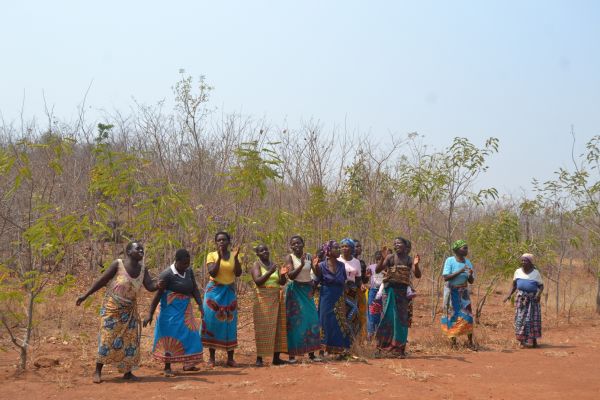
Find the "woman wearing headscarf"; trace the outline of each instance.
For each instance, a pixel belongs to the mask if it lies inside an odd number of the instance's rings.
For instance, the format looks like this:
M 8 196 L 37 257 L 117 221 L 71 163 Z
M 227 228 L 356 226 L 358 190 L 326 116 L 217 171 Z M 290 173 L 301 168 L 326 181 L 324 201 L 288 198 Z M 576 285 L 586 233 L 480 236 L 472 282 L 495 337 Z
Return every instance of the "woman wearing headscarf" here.
M 401 358 L 406 356 L 406 345 L 410 323 L 409 308 L 410 297 L 408 291 L 411 285 L 412 275 L 420 279 L 421 273 L 419 266 L 420 256 L 416 255 L 414 259 L 408 255 L 408 243 L 406 239 L 399 237 L 394 240 L 394 253 L 380 260 L 376 268 L 376 273 L 383 273 L 383 310 L 380 322 L 376 332 L 377 346 L 379 351 L 384 351 Z
M 468 254 L 468 246 L 465 240 L 458 240 L 453 243 L 452 248 L 455 255 L 447 258 L 444 265 L 442 275 L 446 284 L 444 291 L 444 313 L 441 319 L 441 324 L 442 330 L 456 345 L 456 338 L 461 335 L 466 334 L 468 338 L 468 345 L 473 348 L 473 341 L 472 337 L 473 327 L 473 319 L 469 289 L 468 285 L 474 283 L 474 272 L 472 262 L 466 257 Z
M 516 339 L 521 343 L 521 347 L 531 346 L 537 348 L 537 339 L 541 337 L 542 321 L 540 299 L 544 287 L 542 277 L 539 271 L 534 264 L 534 257 L 531 253 L 526 253 L 521 256 L 521 267 L 514 272 L 511 291 L 504 300 L 504 302 L 508 301 L 516 291 L 517 295 L 515 302 L 515 318 L 514 322 Z
M 360 294 L 364 292 L 364 286 L 362 283 L 362 274 L 360 261 L 354 256 L 355 250 L 355 242 L 349 238 L 343 238 L 340 243 L 341 256 L 337 260 L 343 263 L 346 273 L 346 280 L 345 291 L 348 323 L 352 333 L 352 340 L 360 334 L 359 298 Z
M 335 240 L 331 240 L 323 244 L 323 251 L 327 260 L 320 262 L 316 256 L 313 260 L 313 264 L 315 268 L 315 276 L 317 284 L 320 284 L 320 292 L 318 309 L 319 313 L 319 320 L 321 327 L 321 343 L 324 350 L 331 354 L 338 354 L 342 356 L 348 352 L 351 344 L 352 332 L 347 322 L 346 303 L 344 293 L 344 289 L 347 278 L 346 270 L 343 263 L 337 260 L 340 254 L 340 246 Z

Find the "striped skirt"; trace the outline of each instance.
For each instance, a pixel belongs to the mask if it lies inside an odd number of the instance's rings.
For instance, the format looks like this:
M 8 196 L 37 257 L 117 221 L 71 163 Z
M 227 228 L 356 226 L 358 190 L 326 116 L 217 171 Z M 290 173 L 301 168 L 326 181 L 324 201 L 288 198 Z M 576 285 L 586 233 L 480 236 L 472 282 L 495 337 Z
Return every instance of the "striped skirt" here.
M 523 343 L 532 344 L 534 340 L 542 336 L 542 322 L 541 307 L 539 301 L 536 300 L 535 293 L 530 293 L 519 290 L 517 293 L 515 304 L 515 331 L 516 339 Z
M 277 352 L 287 352 L 287 338 L 285 302 L 283 296 L 283 291 L 279 288 L 258 287 L 256 291 L 256 295 L 253 310 L 253 315 L 257 356 L 260 357 L 270 356 Z

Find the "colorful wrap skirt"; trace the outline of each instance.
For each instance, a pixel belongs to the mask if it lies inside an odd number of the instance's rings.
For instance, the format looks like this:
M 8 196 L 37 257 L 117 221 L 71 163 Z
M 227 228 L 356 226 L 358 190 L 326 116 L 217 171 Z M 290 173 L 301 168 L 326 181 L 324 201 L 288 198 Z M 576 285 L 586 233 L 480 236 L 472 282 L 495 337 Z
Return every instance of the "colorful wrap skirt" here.
M 270 356 L 274 353 L 287 352 L 286 309 L 282 290 L 278 287 L 274 288 L 268 287 L 257 287 L 253 310 L 253 315 L 257 357 L 261 357 Z
M 166 291 L 161 295 L 160 311 L 156 321 L 154 338 L 153 353 L 154 358 L 166 363 L 174 363 L 181 362 L 187 364 L 194 364 L 203 360 L 203 348 L 200 336 L 201 319 L 195 317 L 192 297 L 170 291 Z
M 377 345 L 378 349 L 395 353 L 404 353 L 407 341 L 409 324 L 409 304 L 410 300 L 407 297 L 407 285 L 398 283 L 388 283 L 384 286 L 383 309 L 380 321 L 375 335 L 377 340 Z
M 464 334 L 471 334 L 473 330 L 473 317 L 469 290 L 467 285 L 456 287 L 452 287 L 446 284 L 444 291 L 444 313 L 441 319 L 441 326 L 442 330 L 450 339 Z
M 530 293 L 519 290 L 517 293 L 515 304 L 515 331 L 516 339 L 523 343 L 532 344 L 535 339 L 542 337 L 542 322 L 541 307 L 540 303 L 536 299 L 536 292 Z
M 202 327 L 202 342 L 205 347 L 217 349 L 222 349 L 227 351 L 234 350 L 237 346 L 237 323 L 238 315 L 237 298 L 234 287 L 234 284 L 226 285 L 221 284 L 214 281 L 210 281 L 206 288 L 203 304 L 204 316 Z
M 286 303 L 288 354 L 291 356 L 301 355 L 319 350 L 321 346 L 320 330 L 319 325 L 319 315 L 313 297 L 313 286 L 312 282 L 304 283 L 293 281 L 286 286 Z
M 346 282 L 344 293 L 345 294 L 346 310 L 346 314 L 348 325 L 351 331 L 351 342 L 360 334 L 360 319 L 359 300 L 361 292 L 359 287 L 353 282 Z
M 376 331 L 381 319 L 381 315 L 383 307 L 381 300 L 375 299 L 378 292 L 378 288 L 370 288 L 368 291 L 367 323 L 367 331 L 369 336 L 373 335 Z
M 335 354 L 345 353 L 350 348 L 352 333 L 348 323 L 347 314 L 347 304 L 344 293 L 344 286 L 340 285 L 321 285 L 319 299 L 319 321 L 321 328 L 321 344 L 323 349 L 330 353 Z
M 100 311 L 101 321 L 98 339 L 98 353 L 96 362 L 103 364 L 113 364 L 117 366 L 119 372 L 124 373 L 130 372 L 138 367 L 140 359 L 141 322 L 137 308 L 137 302 L 120 299 L 107 293 Z

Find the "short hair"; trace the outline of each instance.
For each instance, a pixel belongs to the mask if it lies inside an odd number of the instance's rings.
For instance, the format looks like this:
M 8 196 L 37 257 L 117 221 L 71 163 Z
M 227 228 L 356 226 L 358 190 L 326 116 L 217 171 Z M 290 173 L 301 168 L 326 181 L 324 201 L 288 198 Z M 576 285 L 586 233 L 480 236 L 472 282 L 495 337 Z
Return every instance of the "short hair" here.
M 305 243 L 303 238 L 299 235 L 293 235 L 292 237 L 291 235 L 289 242 L 292 243 L 290 242 L 294 239 L 299 239 L 303 244 Z
M 223 235 L 227 237 L 228 241 L 232 242 L 231 241 L 231 237 L 230 234 L 224 231 L 220 231 L 216 233 L 214 239 L 216 241 L 218 236 L 221 235 Z
M 182 248 L 183 249 L 178 249 L 175 254 L 175 259 L 176 261 L 180 261 L 191 258 L 190 257 L 190 253 L 187 250 Z

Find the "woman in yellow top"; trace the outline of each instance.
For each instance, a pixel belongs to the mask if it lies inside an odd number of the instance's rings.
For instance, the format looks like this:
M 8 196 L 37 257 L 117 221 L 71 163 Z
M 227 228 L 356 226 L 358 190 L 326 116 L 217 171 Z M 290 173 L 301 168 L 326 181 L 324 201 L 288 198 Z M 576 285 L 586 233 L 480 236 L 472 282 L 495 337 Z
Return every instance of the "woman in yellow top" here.
M 280 358 L 280 353 L 288 351 L 287 344 L 286 311 L 283 293 L 281 286 L 285 284 L 288 270 L 285 266 L 280 270 L 278 266 L 270 260 L 270 254 L 267 245 L 261 244 L 255 248 L 258 259 L 254 264 L 250 272 L 257 288 L 253 311 L 253 315 L 257 355 L 256 366 L 263 367 L 263 357 L 273 355 L 273 365 L 280 365 L 288 363 Z
M 210 277 L 210 281 L 207 285 L 203 303 L 204 319 L 202 330 L 202 341 L 204 346 L 209 348 L 209 366 L 213 367 L 215 363 L 215 352 L 217 348 L 226 350 L 228 355 L 227 366 L 232 367 L 237 367 L 234 357 L 234 350 L 237 346 L 237 299 L 234 286 L 235 278 L 242 274 L 242 268 L 239 259 L 239 246 L 230 251 L 231 237 L 227 232 L 218 232 L 215 236 L 217 251 L 208 253 L 206 263 Z

